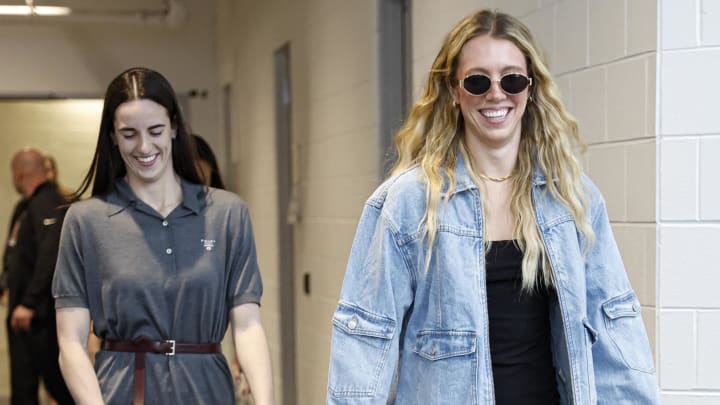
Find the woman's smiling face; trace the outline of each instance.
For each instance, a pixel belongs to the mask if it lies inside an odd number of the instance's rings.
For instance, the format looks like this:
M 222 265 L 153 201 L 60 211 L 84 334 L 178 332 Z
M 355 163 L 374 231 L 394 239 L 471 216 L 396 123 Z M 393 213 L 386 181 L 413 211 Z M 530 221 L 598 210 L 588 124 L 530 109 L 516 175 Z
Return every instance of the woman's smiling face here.
M 129 182 L 137 184 L 147 184 L 162 181 L 173 180 L 174 172 L 172 160 L 172 140 L 175 136 L 175 130 L 172 126 L 166 110 L 163 106 L 149 99 L 137 99 L 123 103 L 116 109 L 115 114 L 113 138 L 118 147 L 121 156 L 124 162 Z
M 489 147 L 500 147 L 511 142 L 519 142 L 521 131 L 521 124 L 529 96 L 529 87 L 516 94 L 508 94 L 501 89 L 499 81 L 503 76 L 514 72 L 528 76 L 525 54 L 510 40 L 493 38 L 487 34 L 470 39 L 463 47 L 459 59 L 455 79 L 459 81 L 472 74 L 482 74 L 488 76 L 492 81 L 490 89 L 482 95 L 472 95 L 459 86 L 454 86 L 451 90 L 464 118 L 464 135 L 469 142 L 482 144 Z

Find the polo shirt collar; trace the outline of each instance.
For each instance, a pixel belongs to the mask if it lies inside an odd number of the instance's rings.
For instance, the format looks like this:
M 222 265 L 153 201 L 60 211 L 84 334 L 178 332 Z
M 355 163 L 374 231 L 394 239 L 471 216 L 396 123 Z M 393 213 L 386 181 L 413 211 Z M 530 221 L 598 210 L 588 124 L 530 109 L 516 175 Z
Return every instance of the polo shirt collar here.
M 183 197 L 182 205 L 190 210 L 198 216 L 204 207 L 206 202 L 205 195 L 208 189 L 204 185 L 193 183 L 181 178 L 181 182 Z
M 124 178 L 118 178 L 115 184 L 115 189 L 107 195 L 107 202 L 109 203 L 108 216 L 114 215 L 124 210 L 130 206 L 134 206 L 141 201 L 134 193 Z M 183 199 L 180 205 L 189 210 L 198 216 L 206 203 L 205 197 L 206 187 L 200 184 L 193 183 L 181 178 L 181 186 L 183 195 Z

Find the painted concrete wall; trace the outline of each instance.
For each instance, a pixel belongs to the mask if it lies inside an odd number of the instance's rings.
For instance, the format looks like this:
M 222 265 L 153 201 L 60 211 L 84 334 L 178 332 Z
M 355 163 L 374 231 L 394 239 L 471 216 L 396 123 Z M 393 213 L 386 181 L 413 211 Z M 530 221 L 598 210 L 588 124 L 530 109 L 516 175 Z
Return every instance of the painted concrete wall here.
M 254 223 L 259 259 L 265 286 L 262 315 L 270 340 L 276 385 L 283 385 L 280 359 L 282 355 L 281 333 L 295 333 L 297 349 L 297 404 L 324 404 L 332 317 L 336 304 L 355 227 L 364 202 L 377 184 L 380 154 L 378 148 L 376 5 L 374 1 L 297 0 L 227 1 L 218 2 L 220 83 L 232 86 L 232 160 L 236 190 L 247 200 Z M 273 53 L 287 42 L 290 46 L 292 119 L 293 182 L 299 208 L 299 220 L 294 227 L 295 251 L 295 331 L 281 330 L 279 255 L 290 254 L 278 250 L 278 220 L 285 221 L 285 214 L 278 215 L 276 174 Z M 301 278 L 307 273 L 312 277 L 311 295 L 304 295 Z
M 461 18 L 480 7 L 496 8 L 520 18 L 531 30 L 543 48 L 562 95 L 566 107 L 578 121 L 581 134 L 588 145 L 584 168 L 604 194 L 613 228 L 631 280 L 643 305 L 643 315 L 653 346 L 655 341 L 656 293 L 655 282 L 656 227 L 655 220 L 655 152 L 656 148 L 655 125 L 656 8 L 653 0 L 573 0 L 559 1 L 537 0 L 488 0 L 483 3 L 455 0 L 441 6 L 432 0 L 414 1 L 413 27 L 418 27 L 413 44 L 414 65 L 413 74 L 417 93 L 426 79 L 428 70 L 447 30 Z M 438 19 L 446 26 L 440 28 Z
M 658 113 L 658 244 L 657 260 L 659 317 L 658 322 L 660 380 L 665 404 L 683 404 L 700 405 L 720 403 L 720 352 L 717 348 L 720 337 L 720 296 L 715 288 L 720 282 L 717 247 L 720 242 L 720 146 L 720 119 L 716 110 L 716 96 L 720 90 L 720 83 L 708 78 L 715 75 L 720 67 L 720 2 L 706 0 L 660 0 L 659 4 Z
M 214 0 L 182 0 L 187 10 L 187 17 L 177 28 L 161 23 L 131 23 L 122 18 L 77 22 L 55 22 L 48 20 L 0 19 L 0 98 L 11 97 L 102 97 L 109 82 L 122 71 L 133 66 L 146 66 L 157 70 L 166 76 L 184 102 L 192 129 L 209 139 L 212 145 L 220 145 L 218 100 L 219 94 L 217 70 Z M 192 89 L 208 90 L 208 98 L 187 96 Z
M 632 283 L 643 305 L 643 315 L 655 354 L 664 404 L 707 404 L 720 402 L 720 358 L 715 347 L 720 335 L 720 302 L 714 288 L 720 279 L 713 249 L 720 241 L 720 188 L 716 179 L 720 167 L 716 157 L 720 150 L 720 122 L 713 108 L 720 84 L 711 78 L 720 66 L 720 28 L 720 6 L 713 0 L 563 0 L 500 0 L 470 4 L 464 12 L 486 4 L 514 14 L 526 22 L 545 48 L 568 108 L 577 118 L 589 148 L 586 158 L 586 170 L 605 195 L 613 228 Z M 438 17 L 446 21 L 457 17 L 467 2 L 458 0 L 455 7 L 439 7 L 432 1 L 416 1 L 415 26 L 424 27 L 414 38 L 430 35 L 435 39 L 415 42 L 414 83 L 421 83 L 441 38 L 425 29 Z
M 325 389 L 330 318 L 341 282 L 346 257 L 363 200 L 376 184 L 374 166 L 380 152 L 374 149 L 376 133 L 376 97 L 374 28 L 375 20 L 370 7 L 363 2 L 332 2 L 315 0 L 301 6 L 275 2 L 251 6 L 248 12 L 244 3 L 226 2 L 219 19 L 224 40 L 219 47 L 221 82 L 233 84 L 238 124 L 233 140 L 233 152 L 240 165 L 239 189 L 249 200 L 257 228 L 265 227 L 257 237 L 268 284 L 277 286 L 275 229 L 273 148 L 272 81 L 271 52 L 289 39 L 293 50 L 293 98 L 297 100 L 293 112 L 295 155 L 303 218 L 296 228 L 298 274 L 308 271 L 323 288 L 315 297 L 299 296 L 297 308 L 299 403 L 320 403 Z M 494 7 L 521 17 L 535 32 L 546 51 L 568 107 L 577 117 L 590 148 L 586 158 L 587 169 L 607 198 L 611 218 L 631 278 L 643 304 L 643 314 L 654 346 L 656 306 L 655 135 L 656 6 L 653 0 L 617 0 L 610 3 L 584 0 L 554 1 L 527 0 L 483 1 L 452 0 L 440 3 L 428 0 L 412 1 L 412 79 L 414 95 L 420 93 L 428 69 L 447 31 L 462 17 L 480 7 Z M 279 314 L 274 306 L 265 315 L 272 323 L 279 323 Z M 232 23 L 239 21 L 253 21 L 252 27 Z M 306 306 L 312 315 L 303 321 Z M 275 358 L 280 350 L 275 336 Z
M 656 357 L 665 401 L 709 403 L 717 398 L 718 356 L 709 350 L 720 332 L 712 280 L 716 282 L 709 252 L 720 233 L 717 228 L 719 195 L 710 174 L 719 171 L 713 152 L 720 150 L 711 98 L 717 81 L 706 80 L 716 68 L 718 33 L 711 21 L 720 11 L 713 1 L 599 0 L 450 0 L 442 2 L 420 0 L 412 1 L 412 94 L 418 95 L 445 34 L 462 17 L 480 7 L 499 8 L 526 21 L 544 48 L 568 109 L 576 117 L 589 148 L 584 160 L 586 170 L 605 195 L 613 228 L 632 283 L 643 305 L 643 316 Z M 307 318 L 308 329 L 298 328 L 300 403 L 320 403 L 325 387 L 330 319 L 355 224 L 363 198 L 373 187 L 374 170 L 355 160 L 378 159 L 372 143 L 338 135 L 344 133 L 374 137 L 376 112 L 357 106 L 356 102 L 375 103 L 374 63 L 346 63 L 349 59 L 348 47 L 373 58 L 374 19 L 359 2 L 332 2 L 315 0 L 277 14 L 279 2 L 253 8 L 253 35 L 236 33 L 221 49 L 221 81 L 232 81 L 239 99 L 249 91 L 256 101 L 241 115 L 251 122 L 238 132 L 237 158 L 246 169 L 241 181 L 259 221 L 269 225 L 278 219 L 266 206 L 272 200 L 273 166 L 259 164 L 260 156 L 272 156 L 272 146 L 262 146 L 259 138 L 272 139 L 270 57 L 272 50 L 291 37 L 294 44 L 294 95 L 305 102 L 295 107 L 294 126 L 300 189 L 313 195 L 303 195 L 303 213 L 313 212 L 297 226 L 299 270 L 312 272 L 317 283 L 323 285 L 323 296 L 299 298 L 298 314 L 308 305 L 314 316 Z M 328 89 L 339 73 L 349 69 L 365 85 L 348 95 Z M 272 281 L 274 234 L 259 237 Z M 355 12 L 341 23 L 327 20 L 341 9 Z M 688 75 L 688 61 L 703 73 Z M 697 89 L 710 86 L 704 97 L 697 98 Z M 353 19 L 361 18 L 366 30 L 357 29 Z M 348 122 L 347 110 L 359 112 Z M 346 176 L 333 182 L 334 171 Z M 310 42 L 312 32 L 325 33 Z M 365 167 L 360 173 L 349 171 L 351 167 Z M 347 28 L 355 35 L 347 42 Z M 272 7 L 275 15 L 261 14 Z M 335 121 L 334 111 L 345 119 Z M 251 71 L 252 80 L 241 77 Z
M 217 10 L 192 0 L 186 29 L 90 24 L 74 25 L 0 24 L 0 55 L 14 55 L 0 66 L 0 95 L 79 94 L 100 96 L 109 79 L 129 65 L 143 64 L 164 71 L 181 94 L 194 88 L 210 90 L 209 99 L 188 99 L 193 126 L 213 143 L 222 161 L 227 147 L 232 185 L 248 202 L 254 223 L 265 290 L 262 313 L 271 344 L 278 394 L 282 385 L 281 334 L 295 332 L 297 346 L 298 404 L 324 403 L 332 316 L 362 203 L 378 183 L 378 151 L 377 1 L 323 0 L 217 0 Z M 720 122 L 713 110 L 720 85 L 714 78 L 720 67 L 720 6 L 712 0 L 414 0 L 412 6 L 412 92 L 417 95 L 446 32 L 462 17 L 480 7 L 496 7 L 526 21 L 545 49 L 568 109 L 578 120 L 589 149 L 585 158 L 586 170 L 605 195 L 613 227 L 629 275 L 643 305 L 643 315 L 655 352 L 664 403 L 706 405 L 720 401 L 720 359 L 714 347 L 720 338 L 720 302 L 713 290 L 719 279 L 713 251 L 720 241 L 720 193 L 716 176 L 720 171 Z M 293 176 L 300 216 L 295 228 L 295 331 L 281 330 L 279 259 L 277 224 L 285 218 L 277 213 L 273 52 L 287 42 L 291 43 Z M 220 137 L 220 87 L 231 85 L 232 137 L 226 145 Z M 304 296 L 301 286 L 304 273 L 312 275 L 312 294 Z

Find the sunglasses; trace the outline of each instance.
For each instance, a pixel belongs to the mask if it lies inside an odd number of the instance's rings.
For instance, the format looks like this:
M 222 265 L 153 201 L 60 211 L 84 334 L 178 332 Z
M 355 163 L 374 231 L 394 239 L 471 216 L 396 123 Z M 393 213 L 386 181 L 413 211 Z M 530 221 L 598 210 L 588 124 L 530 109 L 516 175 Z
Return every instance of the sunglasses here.
M 504 93 L 512 95 L 520 93 L 525 90 L 528 86 L 532 85 L 532 78 L 519 73 L 509 73 L 494 81 L 486 75 L 482 74 L 472 74 L 459 81 L 460 86 L 471 95 L 479 96 L 488 92 L 493 82 L 498 82 Z

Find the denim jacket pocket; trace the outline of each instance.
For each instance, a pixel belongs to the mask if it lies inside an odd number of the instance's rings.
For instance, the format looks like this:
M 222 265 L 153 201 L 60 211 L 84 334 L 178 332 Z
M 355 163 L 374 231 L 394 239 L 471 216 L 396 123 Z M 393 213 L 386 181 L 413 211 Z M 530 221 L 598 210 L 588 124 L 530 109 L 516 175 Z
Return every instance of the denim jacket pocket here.
M 416 398 L 424 398 L 429 403 L 478 404 L 478 381 L 479 363 L 477 359 L 477 336 L 475 332 L 467 331 L 443 330 L 424 330 L 417 334 L 413 352 L 421 358 L 416 374 L 417 378 L 414 385 Z
M 434 361 L 459 356 L 463 356 L 475 353 L 476 349 L 476 340 L 474 332 L 458 331 L 420 331 L 418 336 L 414 351 L 416 353 L 425 359 Z
M 353 305 L 341 302 L 338 306 L 333 318 L 333 343 L 329 376 L 329 393 L 335 398 L 362 397 L 371 397 L 376 395 L 380 378 L 385 370 L 388 351 L 395 331 L 395 321 L 379 314 L 375 314 Z
M 653 360 L 644 324 L 642 320 L 640 303 L 633 291 L 628 291 L 605 302 L 602 306 L 607 333 L 627 366 L 633 369 L 649 373 L 654 373 Z

